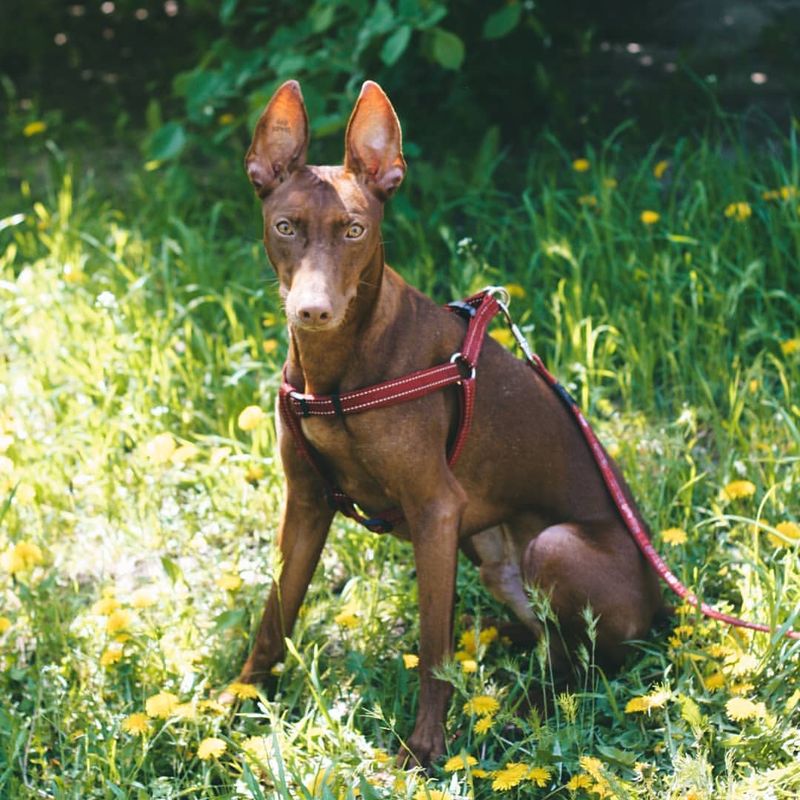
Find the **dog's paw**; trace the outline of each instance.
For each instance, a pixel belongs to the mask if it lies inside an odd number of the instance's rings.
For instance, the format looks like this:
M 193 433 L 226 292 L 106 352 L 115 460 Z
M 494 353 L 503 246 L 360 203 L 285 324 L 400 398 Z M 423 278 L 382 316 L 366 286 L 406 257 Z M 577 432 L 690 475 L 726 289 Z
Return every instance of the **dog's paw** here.
M 443 732 L 440 725 L 434 730 L 424 729 L 414 731 L 407 741 L 401 748 L 396 758 L 396 765 L 400 768 L 408 768 L 421 767 L 427 770 L 433 762 L 445 753 L 445 744 Z

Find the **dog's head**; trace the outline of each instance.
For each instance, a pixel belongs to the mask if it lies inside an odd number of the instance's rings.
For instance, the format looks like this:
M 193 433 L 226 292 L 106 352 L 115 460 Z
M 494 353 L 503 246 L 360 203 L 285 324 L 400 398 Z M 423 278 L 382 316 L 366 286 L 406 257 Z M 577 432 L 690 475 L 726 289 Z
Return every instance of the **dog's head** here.
M 283 84 L 275 93 L 260 118 L 245 159 L 246 173 L 262 201 L 265 245 L 270 260 L 277 273 L 290 325 L 309 331 L 333 330 L 341 325 L 364 277 L 379 249 L 383 202 L 399 187 L 406 170 L 399 122 L 392 106 L 382 89 L 372 81 L 365 82 L 350 118 L 345 135 L 345 159 L 342 167 L 318 167 L 305 165 L 309 138 L 308 120 L 299 84 L 292 80 Z

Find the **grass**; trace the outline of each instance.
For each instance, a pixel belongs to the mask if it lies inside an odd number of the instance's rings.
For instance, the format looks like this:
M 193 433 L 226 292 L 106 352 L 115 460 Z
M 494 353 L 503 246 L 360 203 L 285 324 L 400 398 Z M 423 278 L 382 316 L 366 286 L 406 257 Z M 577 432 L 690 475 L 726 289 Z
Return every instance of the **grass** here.
M 796 797 L 800 791 L 800 645 L 785 638 L 732 631 L 682 609 L 670 630 L 652 634 L 619 675 L 604 675 L 584 653 L 585 680 L 580 692 L 548 695 L 548 715 L 529 714 L 523 702 L 526 686 L 549 678 L 542 652 L 514 650 L 485 632 L 458 629 L 460 659 L 443 670 L 455 687 L 448 723 L 450 754 L 474 757 L 470 770 L 398 773 L 387 757 L 412 728 L 417 674 L 403 661 L 418 645 L 410 547 L 337 520 L 273 694 L 244 697 L 229 711 L 213 702 L 242 663 L 276 565 L 271 551 L 283 487 L 270 422 L 285 344 L 273 277 L 261 251 L 258 212 L 244 181 L 200 179 L 178 167 L 100 180 L 53 148 L 50 167 L 0 198 L 0 398 L 0 797 L 153 797 L 353 798 L 624 797 L 639 798 Z M 794 138 L 752 153 L 734 136 L 729 141 L 687 140 L 635 157 L 613 138 L 584 154 L 569 154 L 549 140 L 526 167 L 524 192 L 502 193 L 490 160 L 471 174 L 416 164 L 386 220 L 389 259 L 413 283 L 443 302 L 491 283 L 514 284 L 513 311 L 535 348 L 579 400 L 622 465 L 654 531 L 683 530 L 656 542 L 682 580 L 717 606 L 779 626 L 799 623 L 798 528 L 800 521 L 800 237 L 798 151 Z M 459 571 L 458 614 L 502 614 L 464 562 Z M 253 404 L 266 413 L 255 427 L 243 431 L 238 415 Z M 486 696 L 498 702 L 487 716 L 471 710 L 467 702 Z M 570 167 L 576 155 L 591 162 L 585 173 Z M 670 164 L 659 180 L 652 169 L 663 158 Z M 660 215 L 652 225 L 640 221 L 645 209 Z

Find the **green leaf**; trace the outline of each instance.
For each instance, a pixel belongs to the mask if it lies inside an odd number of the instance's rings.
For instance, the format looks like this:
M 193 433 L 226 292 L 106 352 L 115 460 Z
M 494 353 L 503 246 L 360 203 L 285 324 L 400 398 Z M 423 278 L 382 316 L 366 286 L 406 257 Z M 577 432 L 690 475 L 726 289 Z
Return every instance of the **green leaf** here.
M 219 13 L 219 18 L 222 24 L 225 25 L 229 24 L 235 12 L 239 0 L 222 0 Z
M 432 30 L 433 36 L 433 53 L 434 57 L 439 64 L 445 68 L 455 70 L 459 69 L 463 61 L 465 54 L 465 48 L 461 39 L 453 33 L 439 28 Z
M 162 556 L 161 561 L 162 567 L 172 583 L 176 583 L 179 580 L 185 580 L 180 566 L 174 561 L 166 556 Z
M 411 29 L 409 25 L 404 25 L 399 28 L 385 41 L 380 53 L 381 59 L 386 66 L 391 66 L 396 63 L 405 50 L 409 42 L 411 34 Z
M 504 6 L 504 7 L 493 13 L 486 19 L 483 29 L 483 37 L 487 39 L 496 39 L 504 37 L 516 27 L 520 20 L 522 7 L 520 3 L 515 2 Z
M 213 633 L 220 633 L 231 628 L 241 625 L 245 618 L 246 612 L 244 609 L 233 609 L 220 614 L 214 619 L 215 624 L 212 630 Z
M 308 16 L 311 22 L 312 31 L 315 33 L 321 33 L 328 29 L 333 22 L 336 10 L 336 3 L 332 2 L 316 2 L 308 12 Z
M 149 140 L 148 155 L 150 159 L 162 161 L 172 159 L 179 155 L 185 146 L 187 137 L 184 128 L 180 123 L 170 122 L 158 129 Z

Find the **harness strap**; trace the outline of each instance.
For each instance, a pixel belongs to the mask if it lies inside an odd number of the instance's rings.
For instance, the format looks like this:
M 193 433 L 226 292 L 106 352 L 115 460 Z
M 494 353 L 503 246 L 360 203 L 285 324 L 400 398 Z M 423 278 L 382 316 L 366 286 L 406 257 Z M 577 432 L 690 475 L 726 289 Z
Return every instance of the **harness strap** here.
M 283 418 L 293 437 L 298 454 L 310 464 L 326 486 L 326 496 L 331 507 L 375 532 L 389 532 L 403 520 L 402 510 L 395 508 L 382 512 L 380 517 L 368 517 L 362 514 L 353 500 L 329 479 L 320 465 L 302 430 L 300 418 L 312 416 L 340 416 L 400 404 L 426 395 L 452 385 L 461 387 L 459 425 L 455 438 L 448 452 L 448 465 L 453 466 L 461 455 L 470 430 L 474 408 L 476 368 L 488 325 L 501 308 L 491 292 L 484 291 L 446 308 L 457 313 L 467 310 L 468 324 L 461 350 L 454 353 L 447 362 L 367 387 L 339 394 L 323 395 L 301 392 L 289 382 L 285 364 L 279 394 L 279 407 Z

